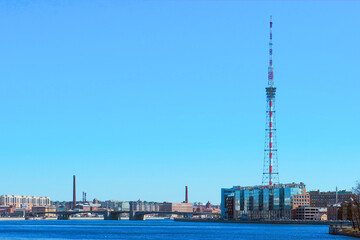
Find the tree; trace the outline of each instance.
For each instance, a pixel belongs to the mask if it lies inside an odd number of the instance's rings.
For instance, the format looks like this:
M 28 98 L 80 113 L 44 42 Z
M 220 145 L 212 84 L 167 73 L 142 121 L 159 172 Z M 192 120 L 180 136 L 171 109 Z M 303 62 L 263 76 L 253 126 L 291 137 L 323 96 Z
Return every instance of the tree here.
M 346 207 L 347 213 L 347 219 L 352 221 L 352 224 L 354 231 L 356 227 L 355 226 L 355 225 L 352 206 L 353 204 L 350 202 L 348 202 Z
M 355 194 L 353 197 L 354 207 L 353 211 L 355 219 L 356 220 L 357 226 L 360 232 L 360 205 L 356 198 L 358 197 Z
M 360 181 L 358 181 L 357 180 L 356 185 L 353 189 L 353 192 L 357 195 L 359 195 L 360 193 Z
M 337 220 L 343 220 L 343 207 L 342 206 L 338 209 L 337 214 Z

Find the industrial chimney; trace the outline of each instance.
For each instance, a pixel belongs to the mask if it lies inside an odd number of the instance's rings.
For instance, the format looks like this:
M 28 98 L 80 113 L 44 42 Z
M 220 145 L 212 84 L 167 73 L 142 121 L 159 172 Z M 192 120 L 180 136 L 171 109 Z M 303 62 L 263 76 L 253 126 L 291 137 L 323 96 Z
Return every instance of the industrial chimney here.
M 188 203 L 188 186 L 185 186 L 185 203 Z
M 76 177 L 77 176 L 73 175 L 73 204 L 72 209 L 75 209 L 76 205 Z
M 83 201 L 84 203 L 87 202 L 86 196 L 86 192 L 83 192 Z

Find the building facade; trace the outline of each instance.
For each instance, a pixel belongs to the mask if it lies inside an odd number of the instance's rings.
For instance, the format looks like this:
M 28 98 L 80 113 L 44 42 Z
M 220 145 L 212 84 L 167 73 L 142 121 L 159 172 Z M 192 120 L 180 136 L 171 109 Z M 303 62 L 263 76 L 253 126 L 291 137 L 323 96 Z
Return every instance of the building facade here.
M 15 207 L 14 206 L 6 205 L 0 205 L 0 216 L 5 216 L 11 214 L 15 211 Z
M 319 214 L 319 208 L 315 207 L 303 206 L 301 206 L 293 210 L 293 219 L 306 220 L 314 220 L 315 216 Z
M 194 212 L 198 212 L 211 213 L 221 213 L 221 210 L 219 205 L 212 205 L 209 201 L 205 204 L 194 204 L 193 209 Z
M 109 200 L 107 201 L 100 201 L 99 203 L 103 208 L 110 209 L 117 211 L 129 211 L 130 207 L 130 202 L 128 201 L 123 201 Z M 149 202 L 143 201 L 145 202 L 140 201 L 138 205 L 142 205 L 151 204 L 155 202 Z
M 54 206 L 33 206 L 32 209 L 32 211 L 36 216 L 41 217 L 56 217 L 55 211 L 56 213 L 56 207 Z
M 342 218 L 340 209 L 342 204 L 338 203 L 327 207 L 327 210 L 328 220 L 341 220 Z
M 232 188 L 223 188 L 221 191 L 221 216 L 225 219 L 235 219 L 246 218 L 257 219 L 261 218 L 270 219 L 278 219 L 283 218 L 287 219 L 291 218 L 291 212 L 293 208 L 293 196 L 302 194 L 306 191 L 304 183 L 292 183 L 290 184 L 279 184 L 263 186 L 250 186 L 246 187 L 236 186 Z
M 310 195 L 304 192 L 303 194 L 297 194 L 293 195 L 293 209 L 297 209 L 299 207 L 303 207 L 310 206 Z
M 191 203 L 173 203 L 165 202 L 159 204 L 159 211 L 162 212 L 193 212 L 193 204 Z
M 150 202 L 138 200 L 139 201 L 133 201 L 129 202 L 129 210 L 132 211 L 154 211 L 158 212 L 159 210 L 159 206 L 160 204 L 156 202 Z
M 31 210 L 33 206 L 50 206 L 51 202 L 50 197 L 44 197 L 30 196 L 10 195 L 1 195 L 0 198 L 0 205 L 9 206 L 15 206 L 15 208 L 23 208 L 27 210 Z
M 346 201 L 350 201 L 350 199 L 353 195 L 352 191 L 348 191 L 342 190 L 337 192 L 335 191 L 321 192 L 318 190 L 316 191 L 311 191 L 309 192 L 310 198 L 310 206 L 313 207 L 318 207 L 325 208 L 329 206 L 334 204 L 339 203 Z

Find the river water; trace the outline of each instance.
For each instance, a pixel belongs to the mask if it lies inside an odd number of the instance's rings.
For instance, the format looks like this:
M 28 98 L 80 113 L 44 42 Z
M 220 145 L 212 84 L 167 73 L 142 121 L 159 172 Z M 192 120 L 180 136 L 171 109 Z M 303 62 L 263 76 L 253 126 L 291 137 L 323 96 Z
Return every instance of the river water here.
M 266 240 L 278 239 L 354 239 L 350 237 L 334 236 L 328 234 L 328 226 L 308 225 L 280 225 L 258 224 L 238 224 L 216 223 L 205 223 L 175 222 L 171 220 L 157 220 L 135 221 L 124 220 L 116 221 L 92 220 L 30 220 L 28 221 L 0 221 L 0 239 L 18 240 L 33 239 L 119 239 L 155 239 L 159 240 L 170 239 L 233 239 L 268 239 Z

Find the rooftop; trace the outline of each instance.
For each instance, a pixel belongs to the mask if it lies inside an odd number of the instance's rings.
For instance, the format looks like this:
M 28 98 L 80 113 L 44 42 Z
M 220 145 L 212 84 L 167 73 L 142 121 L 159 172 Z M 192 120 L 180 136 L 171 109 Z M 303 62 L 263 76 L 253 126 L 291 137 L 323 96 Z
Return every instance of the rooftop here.
M 269 186 L 271 185 L 264 185 L 246 186 L 242 186 L 244 187 L 238 186 L 233 186 L 233 189 L 240 190 L 250 190 L 263 189 L 267 189 L 284 188 L 305 188 L 305 184 L 301 182 L 300 183 L 296 183 L 292 182 L 294 183 L 282 184 L 276 184 Z

